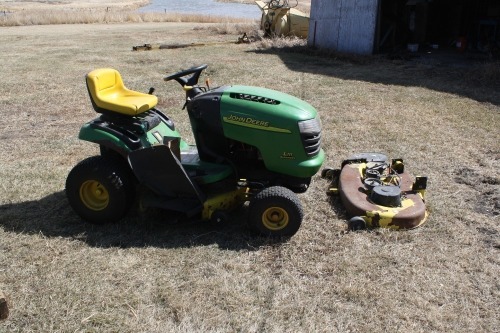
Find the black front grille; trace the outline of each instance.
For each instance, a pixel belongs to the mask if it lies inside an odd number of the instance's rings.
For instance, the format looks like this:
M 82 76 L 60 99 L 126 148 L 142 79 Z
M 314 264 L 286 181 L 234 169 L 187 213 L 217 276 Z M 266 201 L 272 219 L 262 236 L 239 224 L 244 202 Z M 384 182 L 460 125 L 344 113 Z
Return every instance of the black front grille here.
M 321 146 L 321 132 L 317 133 L 303 133 L 301 136 L 304 147 L 306 154 L 310 157 L 317 155 L 319 153 Z
M 318 117 L 310 120 L 301 121 L 298 123 L 302 141 L 306 154 L 310 157 L 317 155 L 321 149 L 321 123 Z

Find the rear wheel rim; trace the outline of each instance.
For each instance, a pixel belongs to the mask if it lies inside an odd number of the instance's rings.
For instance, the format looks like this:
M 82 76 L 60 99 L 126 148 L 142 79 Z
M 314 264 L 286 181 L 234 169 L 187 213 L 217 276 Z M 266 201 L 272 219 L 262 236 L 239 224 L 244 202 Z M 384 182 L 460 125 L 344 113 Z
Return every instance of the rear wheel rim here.
M 83 183 L 80 187 L 79 193 L 81 202 L 89 209 L 95 211 L 101 211 L 108 207 L 109 201 L 109 194 L 107 190 L 99 181 L 93 180 L 88 180 Z
M 284 229 L 288 225 L 289 221 L 289 216 L 285 209 L 278 207 L 271 207 L 266 209 L 262 215 L 262 222 L 265 227 L 269 230 L 275 231 Z

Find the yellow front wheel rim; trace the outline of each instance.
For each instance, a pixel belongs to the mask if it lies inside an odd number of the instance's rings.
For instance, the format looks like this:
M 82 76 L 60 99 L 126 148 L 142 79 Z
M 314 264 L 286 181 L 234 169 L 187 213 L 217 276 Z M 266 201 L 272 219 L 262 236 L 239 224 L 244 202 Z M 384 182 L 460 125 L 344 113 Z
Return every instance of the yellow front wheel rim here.
M 288 225 L 289 221 L 289 216 L 285 209 L 278 207 L 270 207 L 263 212 L 262 219 L 262 223 L 267 229 L 275 231 L 284 229 Z
M 99 182 L 95 180 L 88 180 L 83 183 L 80 187 L 80 191 L 79 191 L 81 202 L 88 208 L 94 211 L 99 211 L 103 210 L 108 207 L 109 201 L 109 194 L 106 188 Z

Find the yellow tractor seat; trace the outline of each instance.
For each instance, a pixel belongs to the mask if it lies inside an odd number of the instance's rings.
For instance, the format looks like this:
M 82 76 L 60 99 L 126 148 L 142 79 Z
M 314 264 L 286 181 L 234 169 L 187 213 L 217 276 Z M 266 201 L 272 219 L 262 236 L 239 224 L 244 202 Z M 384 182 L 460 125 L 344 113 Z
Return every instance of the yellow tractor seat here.
M 87 86 L 92 103 L 95 110 L 100 113 L 108 113 L 109 111 L 124 115 L 135 116 L 148 110 L 156 106 L 158 101 L 156 96 L 127 89 L 124 85 L 120 74 L 117 70 L 109 68 L 103 68 L 94 70 L 87 74 L 86 79 Z

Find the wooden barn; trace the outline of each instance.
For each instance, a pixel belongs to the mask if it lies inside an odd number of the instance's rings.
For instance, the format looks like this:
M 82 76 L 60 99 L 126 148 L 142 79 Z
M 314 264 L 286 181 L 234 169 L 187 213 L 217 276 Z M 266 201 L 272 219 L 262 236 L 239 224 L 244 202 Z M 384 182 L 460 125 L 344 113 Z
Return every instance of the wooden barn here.
M 500 0 L 311 0 L 310 22 L 308 40 L 310 46 L 335 50 L 341 52 L 360 54 L 369 54 L 381 52 L 389 52 L 405 49 L 409 47 L 456 48 L 461 50 L 472 49 L 487 52 L 500 49 Z

